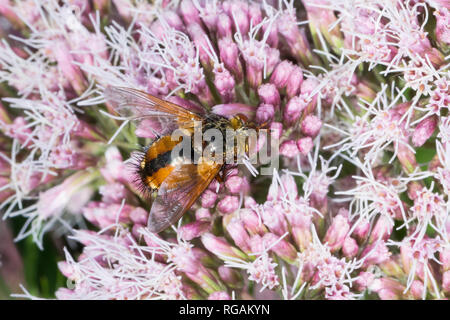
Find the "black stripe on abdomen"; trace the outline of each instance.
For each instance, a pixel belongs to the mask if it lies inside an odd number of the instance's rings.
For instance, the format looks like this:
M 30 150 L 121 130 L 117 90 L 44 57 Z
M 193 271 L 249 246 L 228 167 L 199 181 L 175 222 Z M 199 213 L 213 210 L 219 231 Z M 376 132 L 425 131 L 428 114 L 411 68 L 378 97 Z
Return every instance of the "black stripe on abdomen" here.
M 168 151 L 164 153 L 159 155 L 145 164 L 144 172 L 146 176 L 151 176 L 155 173 L 160 169 L 166 167 L 171 161 L 171 152 L 173 151 Z

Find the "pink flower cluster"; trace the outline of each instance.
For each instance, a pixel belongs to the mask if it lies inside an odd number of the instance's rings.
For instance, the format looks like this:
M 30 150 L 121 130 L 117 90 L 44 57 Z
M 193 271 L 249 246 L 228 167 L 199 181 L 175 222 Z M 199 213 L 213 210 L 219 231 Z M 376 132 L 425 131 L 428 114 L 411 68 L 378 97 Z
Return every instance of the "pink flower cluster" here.
M 58 299 L 366 299 L 446 299 L 450 297 L 450 75 L 450 3 L 445 0 L 272 0 L 243 2 L 235 0 L 75 1 L 0 1 L 0 215 L 11 220 L 20 215 L 27 220 L 16 237 L 18 241 L 30 236 L 41 250 L 46 233 L 82 243 L 82 249 L 66 246 L 59 268 L 69 282 L 55 293 Z M 139 190 L 127 163 L 135 150 L 155 139 L 155 123 L 143 120 L 135 127 L 117 115 L 102 94 L 107 86 L 122 86 L 142 90 L 197 112 L 210 112 L 227 118 L 241 113 L 254 123 L 268 127 L 279 142 L 280 167 L 270 177 L 257 174 L 261 164 L 230 168 L 223 182 L 213 181 L 177 225 L 155 235 L 146 228 L 150 207 Z

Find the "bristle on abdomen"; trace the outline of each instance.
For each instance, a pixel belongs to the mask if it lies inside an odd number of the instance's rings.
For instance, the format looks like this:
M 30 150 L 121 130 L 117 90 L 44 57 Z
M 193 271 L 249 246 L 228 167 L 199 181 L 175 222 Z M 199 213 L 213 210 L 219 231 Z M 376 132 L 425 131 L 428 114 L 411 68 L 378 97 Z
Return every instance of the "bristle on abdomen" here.
M 146 187 L 150 191 L 157 191 L 161 185 L 174 168 L 171 164 L 172 160 L 171 156 L 172 150 L 180 141 L 173 141 L 170 136 L 164 136 L 152 143 L 138 161 L 137 172 L 140 180 L 140 184 Z

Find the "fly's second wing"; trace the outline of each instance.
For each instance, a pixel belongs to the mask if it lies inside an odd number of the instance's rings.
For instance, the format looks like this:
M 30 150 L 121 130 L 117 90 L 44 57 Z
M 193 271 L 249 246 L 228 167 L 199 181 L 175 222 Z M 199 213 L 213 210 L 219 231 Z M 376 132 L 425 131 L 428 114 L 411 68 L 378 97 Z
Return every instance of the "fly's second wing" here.
M 175 168 L 163 182 L 152 205 L 147 226 L 151 232 L 157 233 L 165 229 L 179 220 L 182 216 L 192 205 L 219 172 L 222 165 L 211 162 L 204 162 L 197 164 L 183 164 Z
M 144 121 L 150 121 L 149 125 L 154 131 L 155 135 L 162 136 L 178 128 L 192 128 L 194 121 L 202 121 L 201 116 L 173 103 L 155 97 L 142 91 L 130 88 L 109 86 L 105 89 L 104 94 L 106 101 L 110 103 L 116 112 L 129 120 L 134 122 L 137 126 Z

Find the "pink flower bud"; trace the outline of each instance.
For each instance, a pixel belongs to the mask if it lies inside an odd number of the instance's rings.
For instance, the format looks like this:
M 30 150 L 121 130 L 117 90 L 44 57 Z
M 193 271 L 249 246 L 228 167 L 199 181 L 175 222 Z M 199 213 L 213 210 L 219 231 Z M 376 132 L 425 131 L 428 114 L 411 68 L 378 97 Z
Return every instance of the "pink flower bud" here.
M 261 5 L 258 3 L 254 3 L 254 2 L 250 4 L 248 8 L 248 14 L 249 20 L 252 24 L 254 26 L 258 25 L 262 20 L 262 14 Z
M 268 201 L 280 200 L 281 198 L 280 189 L 277 182 L 272 182 L 269 188 L 267 198 Z
M 179 230 L 179 233 L 180 237 L 184 240 L 189 241 L 195 238 L 199 237 L 203 234 L 209 231 L 211 224 L 209 221 L 199 220 L 183 225 Z
M 194 23 L 201 24 L 201 19 L 200 21 L 199 13 L 197 9 L 191 0 L 182 0 L 180 4 L 180 12 L 186 25 L 190 25 Z
M 255 206 L 257 205 L 257 204 L 254 198 L 250 197 L 251 196 L 246 196 L 244 200 L 244 207 L 247 208 L 251 209 Z
M 78 66 L 74 64 L 74 58 L 70 52 L 70 48 L 68 44 L 64 41 L 55 41 L 50 49 L 54 59 L 58 62 L 58 67 L 61 71 L 63 75 L 67 78 L 75 91 L 80 95 L 83 93 L 87 86 L 87 82 L 83 74 Z
M 317 81 L 311 78 L 304 80 L 301 89 L 301 93 L 299 96 L 302 100 L 305 107 L 303 112 L 306 114 L 311 114 L 315 110 L 317 103 L 318 98 L 318 94 L 313 95 L 315 96 L 309 97 L 312 92 L 318 85 Z
M 37 204 L 37 211 L 40 219 L 45 219 L 49 217 L 56 217 L 61 214 L 65 209 L 69 207 L 71 200 L 75 199 L 78 193 L 83 192 L 87 187 L 96 177 L 95 173 L 87 171 L 79 171 L 65 179 L 62 183 L 44 191 L 39 194 L 39 198 Z M 80 203 L 77 203 L 73 210 L 80 210 L 89 199 L 90 198 L 82 197 L 85 199 L 79 199 Z
M 319 132 L 321 128 L 322 124 L 322 121 L 317 117 L 313 115 L 309 115 L 302 121 L 301 128 L 302 133 L 311 137 L 315 137 Z
M 273 25 L 267 24 L 263 24 L 262 28 L 264 34 L 268 33 L 268 36 L 266 42 L 269 46 L 273 48 L 277 48 L 279 45 L 279 37 L 277 27 Z M 269 29 L 270 27 L 270 31 Z
M 204 24 L 211 33 L 215 33 L 217 30 L 217 26 L 219 14 L 221 11 L 220 5 L 219 5 L 215 2 L 204 2 L 201 7 L 199 7 L 199 3 L 195 2 L 196 5 L 200 12 L 200 16 Z
M 369 272 L 360 272 L 357 279 L 356 280 L 356 287 L 358 291 L 363 291 L 367 289 L 373 282 L 375 280 L 375 276 L 373 273 Z
M 278 108 L 280 104 L 280 95 L 278 90 L 274 84 L 270 83 L 267 83 L 260 86 L 259 86 L 258 90 L 258 94 L 261 102 L 265 104 L 269 104 L 274 106 L 274 107 Z
M 313 78 L 307 78 L 302 82 L 301 89 L 301 94 L 308 95 L 314 91 L 319 85 L 319 83 L 317 79 Z
M 232 36 L 232 28 L 233 24 L 232 20 L 228 15 L 224 13 L 220 13 L 217 20 L 217 33 L 220 39 L 221 38 L 226 38 L 224 37 L 231 38 Z
M 356 237 L 358 241 L 364 241 L 366 238 L 369 232 L 371 226 L 370 221 L 366 220 L 367 219 L 363 219 L 359 221 L 358 221 L 356 226 L 353 232 L 354 237 Z
M 295 123 L 300 117 L 302 112 L 305 108 L 307 105 L 303 99 L 300 97 L 296 96 L 292 98 L 291 98 L 286 105 L 283 111 L 283 119 L 286 123 L 291 125 Z
M 24 27 L 25 27 L 24 23 L 20 17 L 16 14 L 14 7 L 10 0 L 5 0 L 7 1 L 0 1 L 0 14 L 10 21 L 10 23 L 14 25 L 15 28 L 20 29 Z M 17 8 L 17 10 L 21 10 L 19 9 Z
M 164 39 L 165 29 L 165 24 L 163 24 L 162 20 L 155 20 L 151 23 L 150 27 L 150 31 L 160 40 L 162 40 Z
M 223 266 L 219 266 L 218 271 L 220 277 L 224 282 L 233 287 L 239 286 L 241 281 L 242 281 L 242 277 L 240 273 L 236 270 L 222 265 Z
M 73 300 L 77 299 L 77 297 L 75 292 L 76 291 L 65 288 L 58 288 L 60 289 L 56 290 L 55 295 L 56 299 L 61 300 Z
M 239 114 L 245 115 L 248 119 L 253 119 L 255 116 L 255 108 L 251 106 L 245 104 L 239 103 L 233 103 L 229 104 L 223 104 L 215 105 L 212 109 L 212 113 L 228 118 L 231 118 Z
M 283 174 L 281 177 L 281 183 L 287 193 L 288 196 L 290 200 L 294 200 L 298 193 L 297 185 L 293 176 L 289 174 Z M 294 197 L 289 197 L 292 195 L 294 195 Z
M 215 193 L 219 193 L 223 191 L 224 187 L 223 184 L 219 183 L 216 179 L 214 179 L 207 188 L 208 189 L 215 192 Z
M 309 247 L 311 243 L 312 239 L 312 235 L 310 229 L 312 223 L 310 215 L 299 213 L 293 213 L 295 214 L 286 215 L 292 227 L 292 233 L 294 238 L 297 245 L 302 251 Z
M 450 4 L 446 4 L 447 7 L 444 5 L 436 10 L 435 10 L 434 14 L 436 18 L 436 31 L 435 31 L 438 42 L 447 44 L 448 46 L 450 43 L 450 8 Z
M 225 196 L 222 200 L 221 199 L 217 205 L 217 208 L 220 212 L 224 214 L 228 214 L 233 212 L 237 210 L 239 207 L 239 198 L 235 196 Z
M 48 160 L 52 163 L 53 167 L 63 169 L 67 168 L 76 169 L 85 169 L 89 164 L 91 162 L 91 158 L 88 157 L 88 155 L 76 152 L 77 148 L 74 141 L 68 145 L 62 144 L 53 147 L 49 156 Z
M 141 229 L 146 227 L 142 224 L 137 224 L 135 223 L 132 228 L 131 233 L 135 239 L 139 240 L 144 237 L 143 236 L 141 232 Z
M 398 148 L 397 157 L 403 168 L 407 173 L 412 173 L 418 165 L 417 164 L 414 152 L 409 148 L 405 145 L 405 141 L 404 143 L 400 143 L 398 144 Z
M 201 265 L 200 260 L 195 254 L 195 250 L 186 250 L 186 248 L 182 246 L 176 246 L 171 249 L 171 254 L 170 259 L 176 266 L 178 270 L 185 273 L 194 281 L 202 285 L 203 283 L 203 279 L 199 281 L 197 279 L 198 275 L 204 272 L 204 267 Z
M 195 211 L 195 216 L 196 220 L 207 220 L 211 219 L 211 212 L 210 214 L 209 209 L 204 208 L 200 208 Z
M 439 255 L 439 260 L 442 264 L 442 267 L 444 271 L 450 270 L 450 249 L 446 248 L 442 250 Z
M 371 233 L 369 242 L 372 242 L 380 240 L 387 241 L 389 238 L 392 232 L 393 228 L 393 224 L 388 218 L 384 216 L 380 216 Z
M 229 70 L 235 75 L 237 84 L 241 82 L 243 78 L 243 71 L 242 66 L 239 59 L 239 50 L 236 43 L 230 38 L 223 38 L 218 41 L 219 49 L 220 60 L 224 63 L 225 67 Z
M 275 112 L 274 106 L 269 104 L 261 104 L 258 108 L 256 112 L 256 116 L 255 118 L 257 123 L 261 124 L 270 122 L 273 119 Z
M 278 49 L 270 47 L 266 47 L 264 51 L 265 52 L 266 64 L 266 76 L 271 75 L 276 66 L 280 63 L 280 52 Z
M 118 12 L 123 19 L 127 20 L 127 21 L 131 19 L 132 13 L 133 15 L 132 9 L 134 9 L 134 7 L 130 2 L 122 0 L 113 0 L 114 4 L 114 5 L 117 9 Z
M 306 155 L 310 153 L 314 145 L 311 137 L 305 137 L 298 140 L 297 141 L 297 146 L 301 154 L 306 156 Z
M 299 154 L 299 150 L 295 141 L 293 140 L 288 140 L 284 142 L 283 142 L 280 147 L 279 153 L 284 156 L 289 158 L 293 158 L 297 156 Z
M 128 182 L 127 168 L 124 163 L 121 155 L 117 147 L 110 147 L 106 150 L 105 155 L 106 163 L 105 167 L 100 169 L 101 173 L 108 183 L 113 183 L 116 181 L 120 181 L 125 183 Z
M 418 280 L 414 280 L 411 285 L 410 290 L 411 293 L 414 298 L 415 299 L 417 300 L 422 299 L 424 291 L 424 286 L 422 282 Z
M 239 176 L 235 175 L 230 177 L 225 181 L 225 185 L 226 187 L 231 193 L 236 194 L 240 193 L 243 185 L 243 178 Z
M 179 31 L 183 31 L 184 29 L 184 25 L 182 20 L 181 19 L 180 15 L 173 11 L 169 10 L 165 10 L 164 12 L 163 10 L 163 18 L 166 23 L 171 27 Z
M 100 141 L 105 141 L 105 138 L 101 132 L 96 128 L 92 125 L 85 122 L 81 120 L 78 120 L 78 125 L 73 133 L 78 137 L 80 137 L 86 139 L 97 142 Z
M 218 91 L 218 92 L 222 99 L 222 102 L 226 103 L 231 101 L 234 97 L 234 91 L 235 83 L 234 78 L 227 69 L 222 67 L 214 68 L 214 84 Z
M 300 91 L 301 85 L 303 81 L 303 73 L 301 68 L 297 66 L 294 66 L 288 78 L 286 86 L 286 92 L 288 97 L 290 98 L 296 96 Z
M 201 240 L 206 249 L 215 254 L 219 254 L 225 256 L 237 258 L 246 258 L 246 255 L 238 249 L 232 246 L 222 237 L 217 237 L 210 233 L 207 233 L 201 236 Z
M 201 196 L 201 204 L 203 208 L 213 208 L 215 205 L 217 198 L 218 197 L 216 193 L 208 189 L 204 191 Z
M 234 12 L 241 11 L 247 15 L 248 13 L 249 7 L 247 2 L 231 0 L 226 0 L 228 1 L 223 1 L 222 6 L 223 10 L 231 17 L 233 13 Z
M 65 277 L 69 279 L 73 279 L 75 272 L 74 268 L 68 263 L 64 261 L 60 261 L 57 265 L 60 271 Z
M 281 18 L 282 23 L 278 24 L 279 33 L 283 36 L 287 43 L 287 46 L 291 54 L 304 65 L 308 66 L 311 64 L 318 64 L 317 59 L 313 56 L 309 46 L 308 40 L 306 36 L 305 30 L 297 27 L 297 21 L 292 15 L 286 14 Z
M 148 211 L 140 207 L 135 207 L 130 213 L 130 218 L 135 224 L 139 224 L 146 225 L 148 221 Z
M 156 234 L 152 234 L 152 236 L 145 235 L 145 232 L 144 235 L 144 239 L 145 243 L 148 247 L 155 248 L 159 248 L 160 246 L 160 244 L 157 239 L 161 239 L 161 237 L 160 236 Z
M 405 287 L 397 281 L 389 278 L 380 278 L 374 280 L 369 287 L 369 289 L 377 293 L 382 300 L 396 300 L 402 298 Z
M 12 122 L 8 118 L 5 111 L 4 115 L 5 123 L 0 117 L 0 130 L 4 132 L 8 136 L 19 141 L 21 145 L 25 147 L 30 146 L 31 142 L 29 138 L 32 136 L 32 130 L 28 126 L 28 124 L 24 117 L 18 116 Z
M 281 258 L 289 263 L 293 263 L 297 258 L 297 252 L 294 246 L 284 239 L 280 240 L 279 241 L 279 237 L 272 233 L 267 233 L 263 236 L 263 240 L 266 248 L 271 247 L 271 251 L 278 255 Z M 277 243 L 274 245 L 272 244 Z
M 436 8 L 447 7 L 449 7 L 450 5 L 450 1 L 448 0 L 434 0 L 432 6 Z
M 288 225 L 285 217 L 283 213 L 283 209 L 279 203 L 270 208 L 270 206 L 265 208 L 259 213 L 261 214 L 263 223 L 269 228 L 271 232 L 279 236 L 283 235 L 288 229 Z
M 212 293 L 208 296 L 208 300 L 231 300 L 231 298 L 228 294 L 227 292 L 223 291 L 217 291 Z
M 445 272 L 444 271 L 442 278 L 442 287 L 445 293 L 450 293 L 450 270 Z
M 361 255 L 361 256 L 365 258 L 364 263 L 366 267 L 371 265 L 374 264 L 380 264 L 386 261 L 390 258 L 390 253 L 384 241 L 378 241 L 366 247 L 363 251 Z
M 290 76 L 293 71 L 294 67 L 292 63 L 286 60 L 284 60 L 278 64 L 272 74 L 270 79 L 270 83 L 274 84 L 278 89 L 280 89 L 284 88 L 287 84 L 288 80 Z
M 245 61 L 246 73 L 246 79 L 248 83 L 252 89 L 257 89 L 261 85 L 263 76 L 264 64 L 263 60 L 261 59 L 261 55 L 255 55 L 254 48 L 248 47 L 241 49 L 243 53 L 243 57 Z
M 236 218 L 232 218 L 228 224 L 227 223 L 226 228 L 227 230 L 234 242 L 239 248 L 245 252 L 250 252 L 250 248 L 249 244 L 250 242 L 250 238 L 244 227 L 244 225 L 242 221 Z
M 202 64 L 206 69 L 212 66 L 212 62 L 210 56 L 207 51 L 208 45 L 208 38 L 202 27 L 197 23 L 187 24 L 187 32 L 193 41 L 199 53 L 199 57 Z
M 338 215 L 333 218 L 331 226 L 329 227 L 325 236 L 325 242 L 327 242 L 329 247 L 331 251 L 338 251 L 342 246 L 349 230 L 350 226 L 347 218 L 342 215 Z
M 236 32 L 240 32 L 242 34 L 247 34 L 249 30 L 250 24 L 246 11 L 238 9 L 234 10 L 232 9 L 229 13 L 229 15 L 233 22 L 233 27 L 236 28 Z
M 117 221 L 121 223 L 130 223 L 130 214 L 134 208 L 131 206 L 126 204 L 122 207 L 121 204 L 107 204 L 100 202 L 91 202 L 86 206 L 82 210 L 83 215 L 87 220 L 101 228 L 109 227 Z M 145 225 L 147 222 L 145 220 Z
M 272 138 L 276 139 L 280 139 L 282 135 L 283 130 L 283 126 L 282 123 L 278 122 L 272 122 L 270 126 L 270 129 Z
M 415 147 L 419 147 L 421 146 L 430 138 L 434 131 L 437 125 L 437 117 L 432 116 L 425 119 L 420 122 L 416 127 L 413 133 L 412 138 L 412 142 Z
M 250 244 L 251 252 L 255 253 L 259 253 L 264 251 L 265 249 L 264 243 L 261 236 L 257 234 L 255 235 L 253 235 L 250 240 Z
M 231 168 L 227 170 L 226 174 L 228 178 L 234 176 L 238 175 L 239 174 L 239 170 L 236 168 L 231 167 Z
M 408 188 L 407 190 L 408 196 L 411 200 L 415 200 L 417 198 L 418 192 L 420 192 L 421 191 L 423 187 L 420 183 L 415 181 L 411 181 L 407 186 Z
M 120 202 L 128 196 L 127 191 L 124 185 L 119 183 L 112 183 L 114 184 L 109 184 L 101 186 L 100 185 L 99 192 L 102 196 L 102 202 L 107 203 L 122 203 Z
M 250 234 L 263 234 L 266 230 L 260 218 L 253 210 L 249 209 L 242 209 L 239 211 L 239 215 L 242 222 L 243 222 L 246 229 Z
M 346 238 L 344 241 L 342 248 L 342 250 L 344 254 L 347 258 L 351 258 L 355 257 L 358 252 L 359 248 L 358 244 L 357 244 L 356 240 L 350 237 L 346 237 Z

